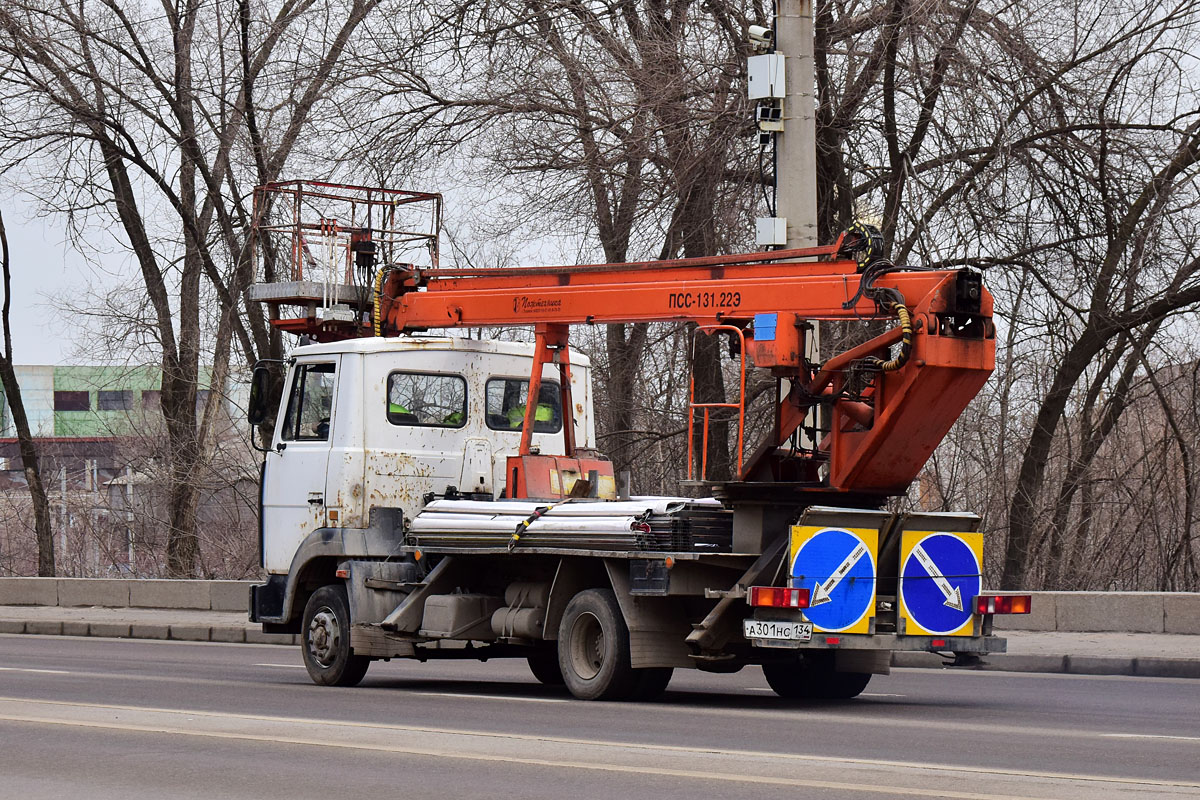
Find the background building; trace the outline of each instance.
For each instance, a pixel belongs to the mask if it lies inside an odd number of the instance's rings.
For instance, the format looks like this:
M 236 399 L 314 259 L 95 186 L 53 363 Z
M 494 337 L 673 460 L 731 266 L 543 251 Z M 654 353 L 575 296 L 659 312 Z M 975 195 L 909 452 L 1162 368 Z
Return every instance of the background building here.
M 28 420 L 38 448 L 43 480 L 50 500 L 59 575 L 98 576 L 118 574 L 159 575 L 165 571 L 167 525 L 161 448 L 165 445 L 158 369 L 143 367 L 69 366 L 16 366 L 16 371 Z M 201 476 L 202 494 L 198 515 L 202 525 L 200 571 L 215 577 L 243 577 L 257 570 L 257 462 L 237 421 L 243 417 L 245 385 L 231 382 L 222 392 Z M 30 500 L 10 405 L 0 391 L 0 574 L 28 574 L 36 559 Z M 199 407 L 208 402 L 211 389 L 206 385 L 196 393 Z

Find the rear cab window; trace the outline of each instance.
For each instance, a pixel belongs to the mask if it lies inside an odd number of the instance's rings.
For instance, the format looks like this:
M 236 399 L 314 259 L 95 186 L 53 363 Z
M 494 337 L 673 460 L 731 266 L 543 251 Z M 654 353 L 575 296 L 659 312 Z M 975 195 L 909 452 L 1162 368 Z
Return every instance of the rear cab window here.
M 521 430 L 525 416 L 529 379 L 503 378 L 490 378 L 486 383 L 486 423 L 490 429 L 504 431 Z M 535 433 L 558 433 L 562 427 L 562 406 L 560 385 L 556 382 L 543 380 L 540 387 L 534 427 Z
M 465 379 L 458 375 L 396 371 L 388 374 L 386 414 L 390 424 L 401 426 L 460 428 L 467 424 L 467 385 Z

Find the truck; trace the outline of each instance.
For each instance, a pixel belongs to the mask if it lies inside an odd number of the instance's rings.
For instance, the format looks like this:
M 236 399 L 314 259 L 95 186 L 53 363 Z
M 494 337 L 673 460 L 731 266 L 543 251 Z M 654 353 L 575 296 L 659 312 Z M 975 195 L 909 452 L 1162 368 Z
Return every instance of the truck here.
M 526 658 L 533 677 L 584 700 L 657 698 L 680 667 L 727 674 L 756 664 L 782 698 L 854 698 L 904 650 L 943 654 L 951 666 L 973 666 L 1006 645 L 992 630 L 994 614 L 1029 613 L 1030 597 L 984 591 L 982 534 L 976 514 L 907 510 L 891 501 L 904 493 L 995 366 L 992 301 L 977 272 L 903 267 L 878 258 L 873 232 L 862 227 L 829 246 L 667 261 L 558 267 L 447 269 L 437 265 L 435 230 L 427 266 L 398 260 L 410 228 L 385 215 L 402 202 L 384 189 L 295 182 L 259 188 L 296 212 L 313 197 L 352 199 L 356 214 L 379 203 L 379 216 L 277 226 L 292 243 L 293 279 L 256 287 L 254 297 L 270 305 L 275 327 L 307 337 L 282 364 L 259 364 L 253 374 L 248 421 L 263 432 L 260 547 L 266 580 L 250 589 L 250 619 L 269 633 L 299 634 L 304 665 L 316 684 L 348 686 L 361 682 L 372 660 Z M 712 335 L 727 343 L 738 367 L 737 397 L 717 403 L 689 399 L 686 495 L 637 495 L 597 446 L 591 361 L 568 345 L 571 325 L 672 321 L 691 324 L 693 341 Z M 773 374 L 777 389 L 765 435 L 753 448 L 746 441 L 745 372 L 756 368 Z M 875 320 L 868 341 L 821 360 L 812 345 L 815 320 Z M 731 479 L 708 479 L 708 436 L 718 413 L 729 421 L 736 469 Z M 495 326 L 532 328 L 533 343 L 448 335 Z M 332 253 L 336 279 L 303 280 L 314 251 Z

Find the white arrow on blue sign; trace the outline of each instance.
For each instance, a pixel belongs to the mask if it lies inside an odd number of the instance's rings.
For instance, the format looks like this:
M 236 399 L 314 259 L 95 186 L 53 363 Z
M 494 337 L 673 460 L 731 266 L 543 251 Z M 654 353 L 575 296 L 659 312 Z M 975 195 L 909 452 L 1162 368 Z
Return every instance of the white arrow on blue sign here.
M 876 571 L 874 555 L 866 542 L 852 531 L 839 528 L 826 528 L 815 533 L 797 549 L 792 565 L 792 586 L 796 588 L 808 588 L 810 593 L 810 606 L 805 612 L 806 617 L 819 628 L 828 631 L 840 631 L 857 625 L 871 609 L 874 597 Z
M 960 537 L 950 533 L 936 533 L 925 537 L 915 544 L 901 568 L 900 588 L 905 608 L 909 617 L 926 631 L 943 634 L 956 632 L 970 620 L 973 612 L 972 601 L 981 592 L 982 581 L 980 564 L 972 548 Z

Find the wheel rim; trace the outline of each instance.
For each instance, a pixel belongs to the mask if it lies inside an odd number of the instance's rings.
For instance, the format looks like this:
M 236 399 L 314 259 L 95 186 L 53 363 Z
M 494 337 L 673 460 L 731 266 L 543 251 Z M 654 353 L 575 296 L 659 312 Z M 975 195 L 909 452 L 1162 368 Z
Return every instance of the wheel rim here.
M 314 615 L 309 625 L 307 641 L 308 651 L 313 660 L 322 668 L 329 668 L 334 662 L 340 642 L 341 633 L 335 613 L 327 606 L 322 606 Z
M 574 622 L 571 629 L 569 643 L 570 665 L 574 673 L 582 680 L 592 680 L 598 675 L 603 667 L 606 653 L 604 630 L 598 618 L 589 612 L 580 615 Z

